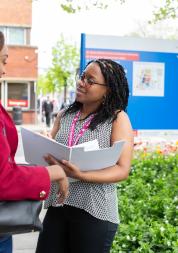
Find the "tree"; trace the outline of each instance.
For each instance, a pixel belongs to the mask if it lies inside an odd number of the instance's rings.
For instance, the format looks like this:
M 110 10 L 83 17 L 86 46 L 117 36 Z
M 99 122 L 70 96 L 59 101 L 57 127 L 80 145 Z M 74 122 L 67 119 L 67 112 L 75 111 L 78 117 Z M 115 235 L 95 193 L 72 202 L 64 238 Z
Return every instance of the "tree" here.
M 62 34 L 61 36 L 55 47 L 53 47 L 52 52 L 52 65 L 47 72 L 46 75 L 40 77 L 38 83 L 38 91 L 40 91 L 44 94 L 48 93 L 61 92 L 64 88 L 64 94 L 66 94 L 66 91 L 67 87 L 73 86 L 75 82 L 74 81 L 74 77 L 77 69 L 79 65 L 79 49 L 74 45 L 66 43 L 65 39 L 64 38 Z M 67 98 L 64 95 L 65 99 Z
M 104 9 L 108 8 L 108 6 L 115 2 L 117 2 L 121 3 L 121 4 L 125 2 L 125 0 L 84 0 L 86 1 L 80 0 L 59 0 L 60 5 L 63 10 L 69 13 L 76 13 L 78 11 L 87 10 L 91 10 L 93 8 Z
M 117 3 L 122 4 L 126 2 L 128 0 L 84 0 L 86 1 L 81 0 L 75 1 L 77 0 L 59 0 L 60 5 L 64 11 L 65 11 L 69 13 L 74 13 L 78 11 L 87 10 L 94 8 L 105 9 L 112 5 L 113 2 Z M 166 0 L 164 1 L 160 1 L 161 6 L 156 6 L 155 4 L 155 10 L 153 13 L 153 19 L 151 22 L 155 23 L 160 20 L 169 19 L 174 19 L 178 17 L 178 0 Z
M 38 77 L 37 88 L 37 93 L 40 94 L 40 93 L 45 94 L 49 93 L 54 92 L 53 90 L 53 86 L 51 85 L 51 81 L 50 83 L 47 77 L 47 73 L 46 75 L 42 75 Z
M 162 3 L 161 7 L 157 8 L 157 10 L 153 12 L 154 18 L 153 22 L 155 22 L 166 19 L 174 19 L 178 17 L 178 0 L 167 0 Z
M 123 4 L 128 0 L 84 0 L 86 1 L 80 0 L 58 0 L 62 9 L 67 12 L 70 13 L 75 13 L 79 11 L 93 9 L 91 8 L 105 9 L 112 5 L 113 2 Z M 155 7 L 155 11 L 153 13 L 154 18 L 152 22 L 156 23 L 158 21 L 166 19 L 174 19 L 178 17 L 178 0 L 166 0 L 162 1 L 160 0 L 161 6 L 159 6 Z M 31 0 L 34 1 L 39 1 L 37 0 Z

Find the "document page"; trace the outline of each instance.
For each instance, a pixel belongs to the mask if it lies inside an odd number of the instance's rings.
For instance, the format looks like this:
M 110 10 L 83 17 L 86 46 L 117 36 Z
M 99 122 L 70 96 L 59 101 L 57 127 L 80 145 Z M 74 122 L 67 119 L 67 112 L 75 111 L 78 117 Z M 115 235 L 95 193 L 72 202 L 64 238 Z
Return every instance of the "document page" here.
M 70 147 L 68 147 L 62 144 L 57 143 L 56 141 L 38 133 L 36 133 L 24 128 L 21 128 L 22 143 L 23 143 L 24 154 L 26 162 L 33 164 L 42 165 L 48 165 L 46 161 L 44 159 L 44 155 L 50 154 L 52 155 L 59 160 L 63 159 L 68 160 L 69 160 L 70 156 Z
M 91 141 L 90 141 L 82 143 L 83 144 L 79 144 L 72 147 L 73 150 L 73 148 L 84 147 L 85 152 L 86 151 L 93 150 L 98 150 L 99 148 L 98 140 L 96 139 Z
M 111 147 L 102 149 L 90 150 L 85 150 L 85 147 L 76 147 L 71 150 L 71 152 L 70 161 L 79 167 L 81 171 L 96 170 L 105 168 L 111 166 L 115 165 L 116 163 L 119 159 L 122 149 L 123 145 L 124 145 L 125 141 L 117 141 Z

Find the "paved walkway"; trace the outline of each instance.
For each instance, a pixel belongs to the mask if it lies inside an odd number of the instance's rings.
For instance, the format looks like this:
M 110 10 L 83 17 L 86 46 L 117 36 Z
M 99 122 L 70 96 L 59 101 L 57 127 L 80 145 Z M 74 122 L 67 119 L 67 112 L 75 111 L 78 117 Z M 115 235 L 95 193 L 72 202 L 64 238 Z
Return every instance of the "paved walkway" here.
M 30 233 L 26 234 L 18 235 L 13 236 L 13 253 L 35 253 L 36 244 L 38 236 L 38 233 L 34 232 L 36 233 Z
M 39 232 L 35 232 L 33 233 L 29 233 L 25 234 L 15 235 L 13 237 L 13 253 L 35 253 L 36 245 L 38 237 Z M 46 212 L 47 211 L 43 209 L 40 215 L 40 219 L 43 220 L 44 216 Z

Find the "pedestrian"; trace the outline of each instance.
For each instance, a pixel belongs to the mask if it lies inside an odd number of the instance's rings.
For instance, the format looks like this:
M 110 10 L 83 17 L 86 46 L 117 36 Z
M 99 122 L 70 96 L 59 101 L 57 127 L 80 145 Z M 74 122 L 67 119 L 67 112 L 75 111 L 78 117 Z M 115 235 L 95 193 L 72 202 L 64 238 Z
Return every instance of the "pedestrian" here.
M 53 183 L 50 194 L 45 203 L 45 208 L 48 208 L 43 224 L 44 229 L 39 236 L 36 253 L 109 253 L 119 222 L 118 211 L 117 188 L 117 182 L 124 180 L 129 176 L 133 147 L 133 132 L 129 118 L 125 111 L 128 103 L 129 91 L 128 84 L 124 69 L 120 64 L 108 59 L 97 59 L 89 62 L 81 76 L 77 78 L 76 99 L 69 107 L 58 113 L 55 123 L 50 133 L 52 138 L 55 138 L 57 142 L 61 143 L 70 147 L 78 144 L 97 139 L 100 148 L 108 148 L 116 141 L 125 139 L 125 142 L 121 156 L 116 165 L 96 171 L 80 171 L 80 168 L 68 161 L 57 161 L 53 156 L 48 156 L 48 160 L 49 164 L 58 164 L 62 165 L 67 175 L 76 180 L 69 183 L 69 194 L 62 206 L 57 203 L 56 194 L 58 186 Z
M 62 167 L 58 165 L 54 165 L 45 167 L 43 166 L 21 166 L 16 163 L 14 158 L 17 148 L 18 140 L 18 136 L 16 128 L 12 120 L 6 111 L 0 103 L 0 201 L 13 200 L 22 200 L 27 199 L 42 200 L 46 199 L 49 193 L 51 181 L 55 182 L 60 184 L 59 194 L 60 193 L 59 203 L 62 203 L 66 197 L 68 193 L 68 181 L 65 173 Z M 0 30 L 0 79 L 5 73 L 5 65 L 7 64 L 8 54 L 8 50 L 4 42 L 4 35 Z M 0 253 L 12 253 L 12 236 L 0 236 Z
M 49 127 L 50 127 L 51 123 L 51 119 L 53 110 L 53 102 L 51 101 L 49 96 L 47 96 L 47 98 L 43 103 L 42 108 L 42 112 L 45 116 L 46 120 L 46 126 Z

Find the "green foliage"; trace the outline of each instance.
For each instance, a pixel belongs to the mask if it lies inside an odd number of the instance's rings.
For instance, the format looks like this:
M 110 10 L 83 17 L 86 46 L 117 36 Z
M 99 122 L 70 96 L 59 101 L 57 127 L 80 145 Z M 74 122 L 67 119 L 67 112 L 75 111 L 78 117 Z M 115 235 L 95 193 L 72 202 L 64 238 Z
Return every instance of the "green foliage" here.
M 61 1 L 59 0 L 60 5 L 63 10 L 69 13 L 75 13 L 79 11 L 85 10 L 96 9 L 96 8 L 101 9 L 105 9 L 112 5 L 115 2 L 119 4 L 122 4 L 126 2 L 126 0 L 112 0 L 114 1 L 108 0 L 97 0 L 99 1 L 93 0 L 84 0 L 86 1 L 81 0 L 75 1 L 77 0 L 65 0 Z M 153 20 L 149 22 L 151 23 L 155 23 L 161 20 L 168 19 L 174 19 L 178 17 L 177 13 L 178 9 L 178 0 L 166 0 L 164 1 L 160 1 L 160 7 L 156 2 L 155 6 L 155 10 L 153 13 Z
M 61 92 L 62 89 L 67 86 L 71 86 L 74 85 L 74 78 L 76 71 L 76 70 L 79 66 L 79 51 L 75 45 L 70 44 L 66 43 L 64 38 L 62 35 L 61 37 L 54 48 L 53 46 L 52 53 L 52 65 L 44 76 L 40 77 L 38 81 L 38 92 L 41 92 L 40 91 L 44 94 L 48 93 Z
M 125 0 L 96 0 L 84 0 L 86 1 L 81 0 L 75 1 L 77 0 L 59 0 L 60 5 L 63 10 L 68 13 L 73 14 L 80 11 L 84 10 L 99 9 L 105 9 L 112 5 L 114 1 L 119 3 L 117 4 L 123 4 L 127 1 Z M 157 6 L 156 8 L 157 3 L 155 4 L 154 2 L 155 7 L 155 11 L 153 13 L 153 17 L 155 18 L 148 23 L 155 23 L 161 20 L 168 19 L 174 19 L 178 17 L 178 0 L 167 0 L 163 1 L 160 1 L 161 6 Z M 30 0 L 33 1 L 39 1 L 37 0 Z
M 167 0 L 163 3 L 162 3 L 161 7 L 159 7 L 157 11 L 154 11 L 153 16 L 154 14 L 154 18 L 153 22 L 155 23 L 160 20 L 169 19 L 174 19 L 178 17 L 178 0 Z
M 77 0 L 63 0 L 61 1 L 59 0 L 60 5 L 63 10 L 69 13 L 75 13 L 79 11 L 86 10 L 90 10 L 94 8 L 95 9 L 104 9 L 108 8 L 109 5 L 112 5 L 112 3 L 117 2 L 122 4 L 126 1 L 124 0 L 90 0 L 84 0 L 86 1 L 81 0 L 75 1 Z
M 73 81 L 70 79 L 71 75 L 75 76 L 76 72 L 76 70 L 79 66 L 79 50 L 73 45 L 65 43 L 64 37 L 62 36 L 53 49 L 52 52 L 53 57 L 52 62 L 52 67 L 50 70 L 53 76 L 54 81 L 56 84 L 58 90 L 61 90 L 61 87 L 63 87 L 67 84 L 68 85 L 73 85 Z
M 121 222 L 112 247 L 111 253 L 132 253 L 136 252 L 147 253 L 178 253 L 178 229 L 177 225 L 178 203 L 178 154 L 163 155 L 154 153 L 146 155 L 141 153 L 135 158 L 133 162 L 131 174 L 127 181 L 118 184 L 119 206 L 119 210 Z
M 54 87 L 53 83 L 50 78 L 48 74 L 47 72 L 47 74 L 42 76 L 42 75 L 38 78 L 37 87 L 37 93 L 40 94 L 40 93 L 45 94 L 50 93 L 54 93 Z

